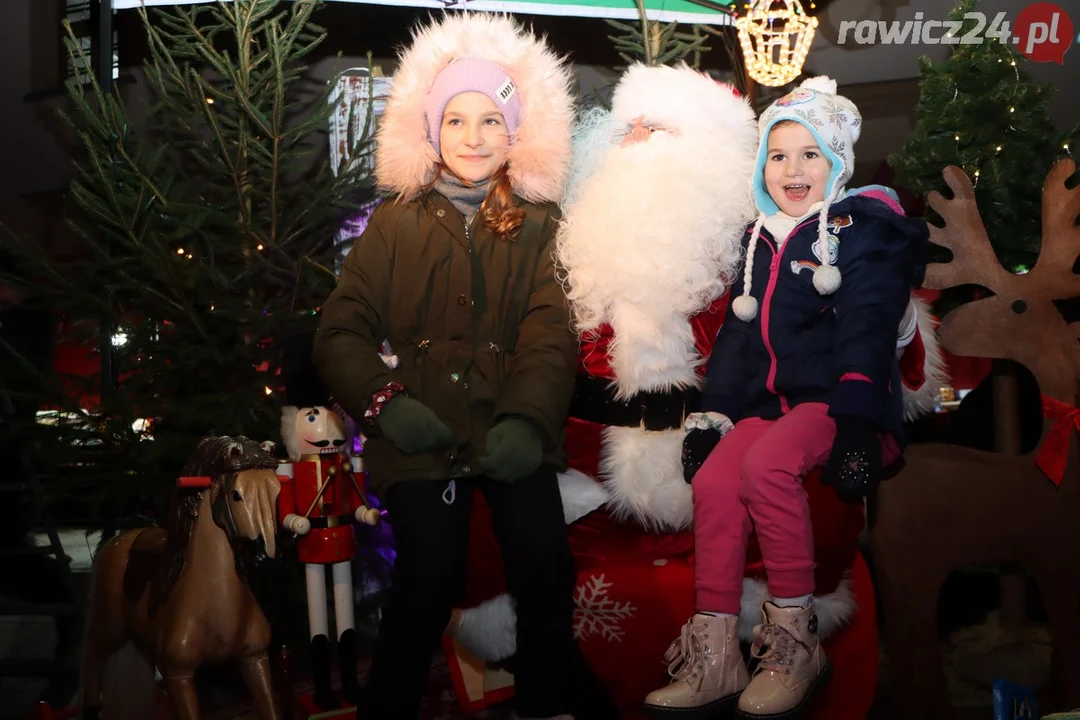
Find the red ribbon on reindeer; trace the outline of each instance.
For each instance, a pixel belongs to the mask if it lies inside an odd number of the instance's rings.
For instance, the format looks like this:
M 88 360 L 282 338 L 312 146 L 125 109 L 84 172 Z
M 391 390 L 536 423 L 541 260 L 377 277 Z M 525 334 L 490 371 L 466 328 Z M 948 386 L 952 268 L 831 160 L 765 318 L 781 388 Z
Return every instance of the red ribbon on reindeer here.
M 1044 439 L 1035 459 L 1037 466 L 1056 486 L 1060 487 L 1067 461 L 1068 451 L 1073 428 L 1080 430 L 1080 409 L 1042 394 L 1043 414 L 1052 424 Z

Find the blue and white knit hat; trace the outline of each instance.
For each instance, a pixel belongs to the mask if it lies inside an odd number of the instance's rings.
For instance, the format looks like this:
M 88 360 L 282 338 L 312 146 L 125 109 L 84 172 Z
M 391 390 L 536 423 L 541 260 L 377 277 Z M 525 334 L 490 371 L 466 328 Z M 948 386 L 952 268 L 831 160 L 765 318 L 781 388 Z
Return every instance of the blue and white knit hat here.
M 836 94 L 837 86 L 835 81 L 825 76 L 818 76 L 806 80 L 796 89 L 773 103 L 759 118 L 759 148 L 753 179 L 753 193 L 759 214 L 750 239 L 744 272 L 744 293 L 732 303 L 736 316 L 748 322 L 757 316 L 757 302 L 750 294 L 754 252 L 764 220 L 781 210 L 769 194 L 764 181 L 764 168 L 768 154 L 768 135 L 776 124 L 783 121 L 794 121 L 808 128 L 831 166 L 824 199 L 819 213 L 817 251 L 821 263 L 814 273 L 813 284 L 820 295 L 831 295 L 839 288 L 841 281 L 840 271 L 832 264 L 827 227 L 830 204 L 841 197 L 854 169 L 854 145 L 860 134 L 862 121 L 859 111 L 850 100 Z

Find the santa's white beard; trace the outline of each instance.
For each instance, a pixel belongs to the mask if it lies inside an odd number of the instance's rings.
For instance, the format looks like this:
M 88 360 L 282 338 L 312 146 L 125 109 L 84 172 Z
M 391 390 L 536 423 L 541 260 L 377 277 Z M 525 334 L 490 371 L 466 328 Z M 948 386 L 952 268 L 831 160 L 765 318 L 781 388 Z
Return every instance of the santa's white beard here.
M 618 396 L 626 397 L 643 390 L 660 390 L 696 384 L 695 367 L 702 362 L 695 349 L 689 319 L 724 294 L 740 264 L 740 238 L 751 217 L 747 181 L 723 162 L 725 151 L 710 152 L 707 143 L 657 132 L 646 142 L 611 148 L 566 214 L 559 236 L 558 251 L 578 332 L 587 333 L 607 321 L 615 332 L 609 358 L 617 380 Z

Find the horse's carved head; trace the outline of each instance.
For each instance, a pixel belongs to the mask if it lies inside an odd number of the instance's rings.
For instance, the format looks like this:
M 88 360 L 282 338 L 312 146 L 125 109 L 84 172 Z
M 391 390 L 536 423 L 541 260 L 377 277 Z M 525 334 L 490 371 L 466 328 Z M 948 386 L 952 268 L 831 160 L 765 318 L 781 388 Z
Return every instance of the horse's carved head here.
M 200 502 L 202 492 L 208 492 L 214 522 L 225 531 L 236 552 L 240 565 L 257 564 L 276 556 L 276 502 L 281 488 L 275 472 L 278 461 L 253 441 L 244 437 L 215 436 L 202 439 L 187 466 L 181 484 L 198 485 L 201 480 L 205 489 L 198 493 Z

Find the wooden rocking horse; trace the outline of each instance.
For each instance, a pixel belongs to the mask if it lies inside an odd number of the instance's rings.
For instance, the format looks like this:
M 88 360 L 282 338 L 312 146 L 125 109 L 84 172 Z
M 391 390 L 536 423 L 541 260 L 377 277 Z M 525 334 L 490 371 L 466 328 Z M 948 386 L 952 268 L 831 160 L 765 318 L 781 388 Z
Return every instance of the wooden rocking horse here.
M 154 719 L 154 665 L 163 676 L 175 720 L 198 719 L 199 707 L 194 678 L 196 668 L 236 659 L 262 719 L 277 719 L 267 650 L 270 640 L 270 625 L 245 579 L 247 572 L 268 558 L 273 558 L 276 550 L 276 500 L 281 488 L 275 472 L 278 461 L 246 437 L 203 437 L 176 485 L 166 527 L 131 530 L 108 542 L 95 562 L 87 635 L 84 642 L 81 673 L 83 717 L 140 720 Z
M 1077 168 L 1073 160 L 1062 160 L 1047 175 L 1042 194 L 1042 248 L 1035 267 L 1025 275 L 1012 274 L 999 264 L 979 215 L 970 181 L 961 169 L 950 166 L 942 173 L 955 198 L 930 193 L 929 204 L 945 220 L 944 228 L 931 226 L 931 241 L 952 251 L 953 261 L 928 266 L 925 286 L 942 289 L 971 283 L 989 289 L 994 295 L 971 302 L 946 315 L 938 333 L 943 346 L 956 355 L 1017 360 L 1033 372 L 1043 397 L 1044 427 L 1039 447 L 1028 455 L 1007 455 L 948 445 L 913 445 L 906 450 L 904 468 L 879 487 L 871 525 L 871 538 L 897 701 L 907 707 L 904 717 L 927 719 L 952 717 L 939 648 L 936 621 L 940 588 L 950 573 L 965 566 L 987 563 L 1021 563 L 1035 574 L 1053 635 L 1055 683 L 1066 708 L 1080 707 L 1080 567 L 1075 560 L 1080 548 L 1080 457 L 1073 430 L 1080 420 L 1077 392 L 1080 375 L 1080 347 L 1077 324 L 1067 324 L 1054 302 L 1080 296 L 1080 277 L 1073 269 L 1080 254 L 1080 189 L 1065 186 Z

